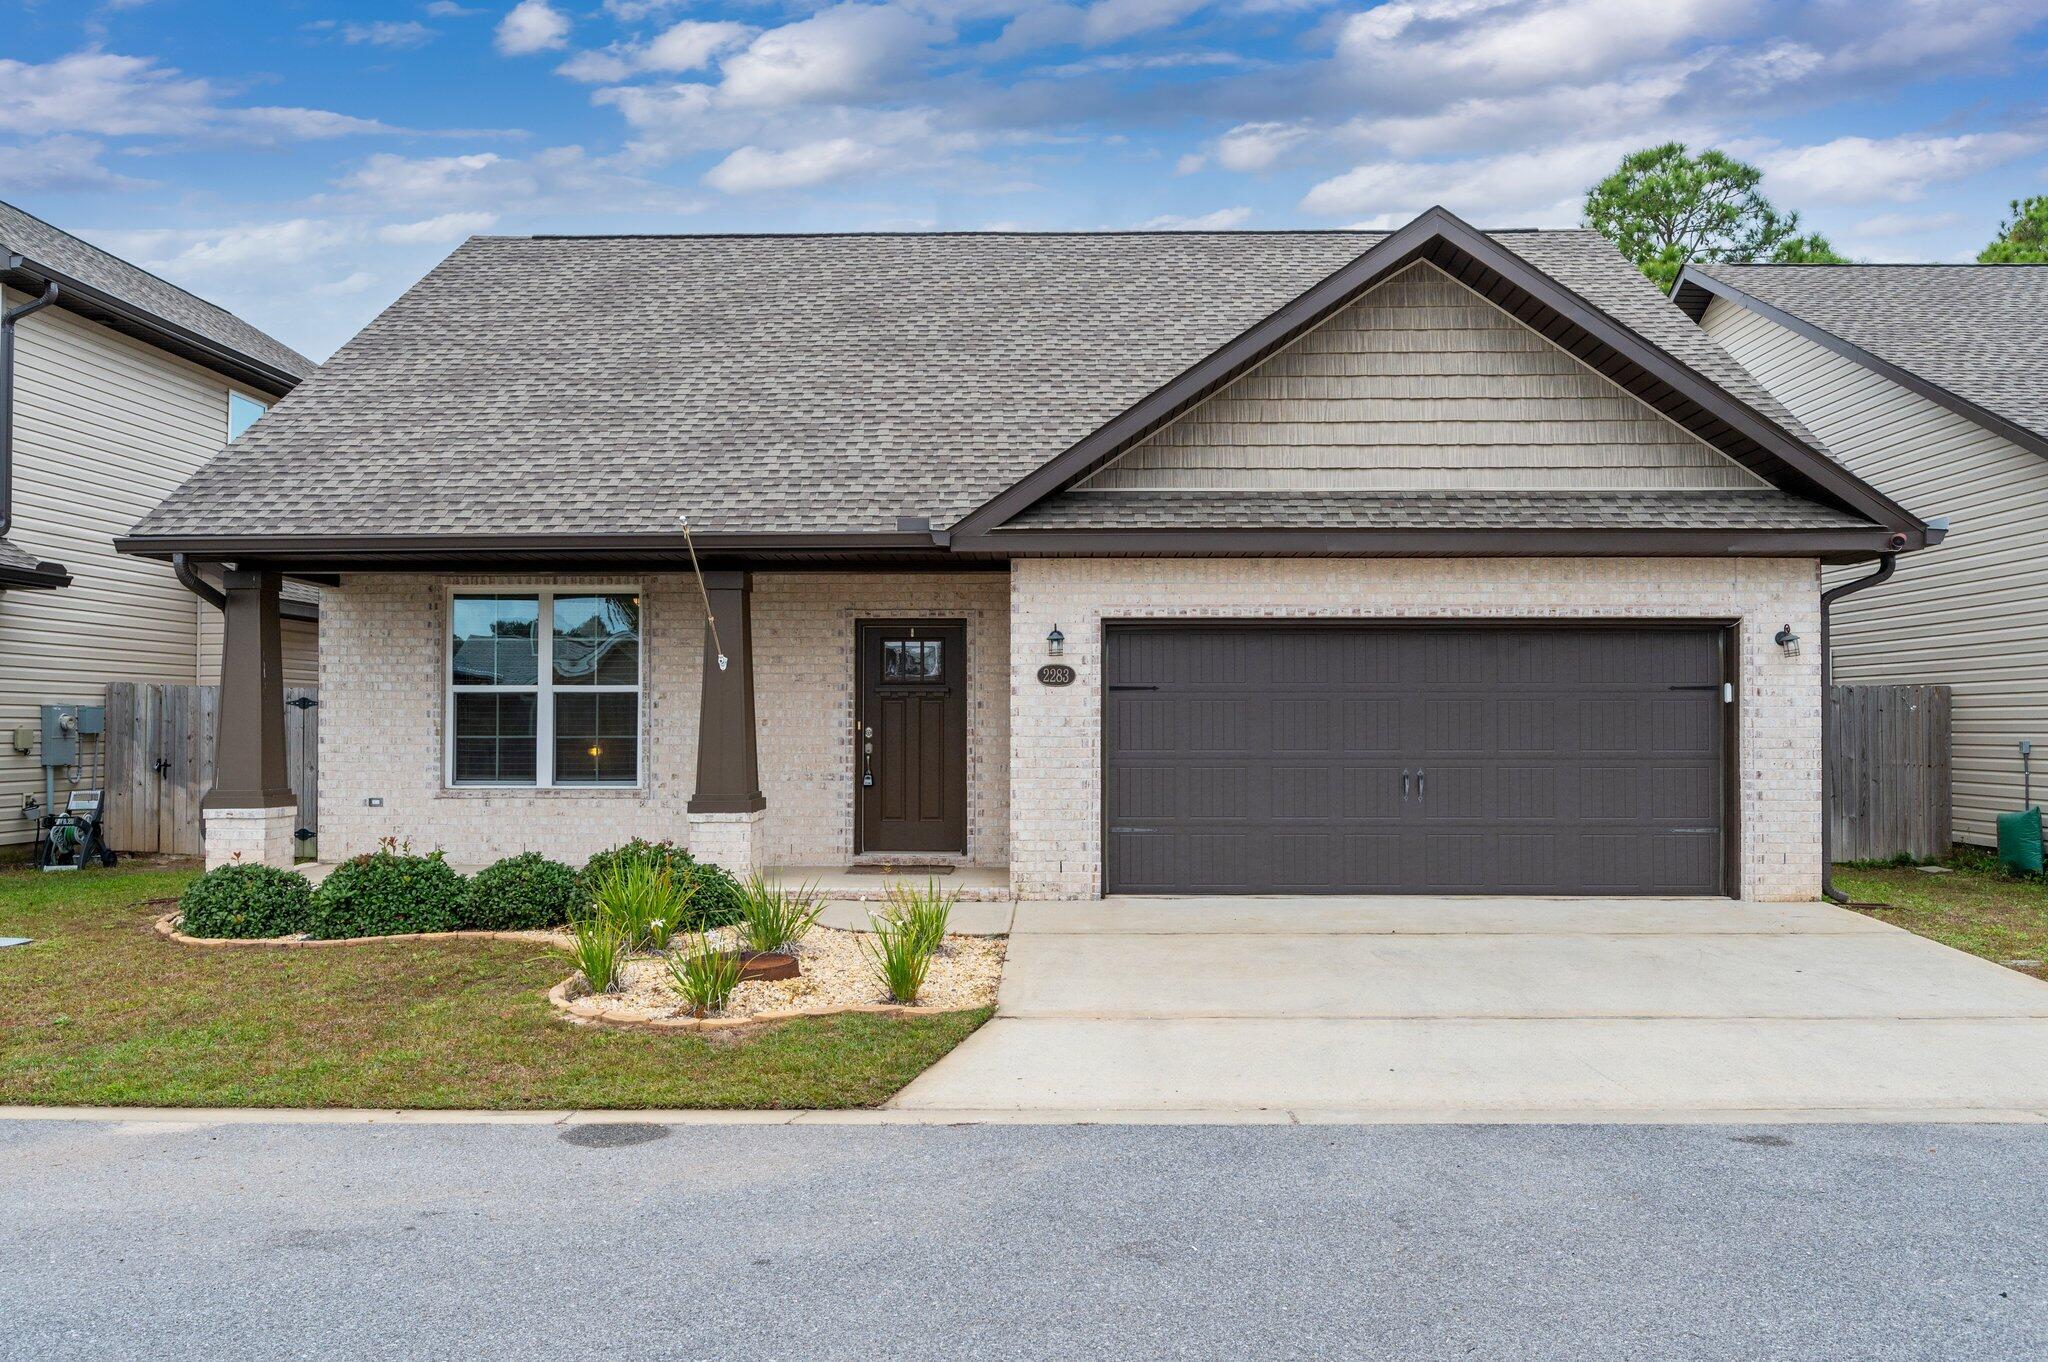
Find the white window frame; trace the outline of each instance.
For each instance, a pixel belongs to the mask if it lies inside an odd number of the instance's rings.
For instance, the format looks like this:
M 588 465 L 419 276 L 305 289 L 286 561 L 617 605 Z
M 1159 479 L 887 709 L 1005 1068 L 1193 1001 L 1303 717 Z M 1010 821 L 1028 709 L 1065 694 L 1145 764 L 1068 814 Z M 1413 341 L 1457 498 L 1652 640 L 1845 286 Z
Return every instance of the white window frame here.
M 648 724 L 645 685 L 648 625 L 647 598 L 640 584 L 608 583 L 555 587 L 510 583 L 501 585 L 450 587 L 445 592 L 440 645 L 443 654 L 443 787 L 455 791 L 499 791 L 556 790 L 591 792 L 641 789 L 645 780 Z M 640 610 L 636 676 L 633 684 L 555 686 L 553 665 L 554 603 L 557 598 L 624 594 L 639 598 Z M 536 685 L 456 685 L 453 676 L 455 603 L 461 598 L 491 598 L 531 596 L 539 597 Z M 636 706 L 636 767 L 632 781 L 588 782 L 555 780 L 555 695 L 563 693 L 589 694 L 630 693 L 640 697 Z M 460 693 L 533 693 L 536 697 L 536 775 L 533 782 L 463 781 L 456 779 L 456 695 Z

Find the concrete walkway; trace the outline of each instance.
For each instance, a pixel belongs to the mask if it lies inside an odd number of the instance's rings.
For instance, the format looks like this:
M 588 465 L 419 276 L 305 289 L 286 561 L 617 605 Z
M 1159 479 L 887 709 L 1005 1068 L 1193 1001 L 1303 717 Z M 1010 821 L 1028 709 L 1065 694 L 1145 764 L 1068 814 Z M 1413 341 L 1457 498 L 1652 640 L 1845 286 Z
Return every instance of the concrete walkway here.
M 1287 1110 L 1298 1118 L 1521 1120 L 1536 1112 L 1571 1119 L 1702 1119 L 1730 1113 L 1906 1119 L 2001 1119 L 2048 1110 L 2048 985 L 1862 916 L 1821 904 L 1771 905 L 1711 900 L 1299 899 L 1118 899 L 1089 904 L 1019 904 L 997 1018 L 895 1099 L 902 1110 Z

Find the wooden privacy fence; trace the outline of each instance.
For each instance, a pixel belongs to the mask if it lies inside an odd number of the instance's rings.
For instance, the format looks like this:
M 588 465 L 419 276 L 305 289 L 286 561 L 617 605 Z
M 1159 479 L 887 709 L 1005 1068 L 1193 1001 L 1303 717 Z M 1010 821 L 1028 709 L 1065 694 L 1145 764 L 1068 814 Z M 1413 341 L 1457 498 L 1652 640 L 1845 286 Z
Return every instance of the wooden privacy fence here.
M 1951 845 L 1951 690 L 1945 686 L 1840 685 L 1829 687 L 1830 729 L 1827 800 L 1832 856 L 1837 861 L 1887 859 L 1904 853 L 1924 860 L 1948 855 Z
M 107 780 L 105 823 L 109 844 L 118 852 L 200 855 L 203 850 L 200 805 L 213 783 L 218 687 L 116 681 L 107 685 L 106 740 Z M 298 830 L 317 830 L 318 692 L 313 687 L 285 689 L 288 776 L 299 806 Z M 301 855 L 314 854 L 314 841 L 304 838 L 297 847 Z

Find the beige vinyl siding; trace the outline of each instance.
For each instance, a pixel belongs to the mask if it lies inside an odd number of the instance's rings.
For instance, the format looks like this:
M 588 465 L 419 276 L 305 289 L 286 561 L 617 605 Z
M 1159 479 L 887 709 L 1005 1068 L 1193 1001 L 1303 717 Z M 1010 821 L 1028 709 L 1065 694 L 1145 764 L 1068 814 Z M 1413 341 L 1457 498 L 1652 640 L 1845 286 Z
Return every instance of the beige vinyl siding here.
M 1902 556 L 1891 582 L 1842 601 L 1834 610 L 1835 676 L 1840 683 L 1943 684 L 1953 687 L 1954 807 L 1956 838 L 1982 844 L 1994 842 L 1996 813 L 2022 807 L 2022 782 L 2017 741 L 2041 743 L 2036 798 L 2048 793 L 2048 461 L 1935 402 L 1754 312 L 1716 297 L 1701 324 L 1830 448 L 1840 462 L 1920 517 L 1949 516 L 1951 537 L 1938 548 Z M 1832 587 L 1869 569 L 1831 568 L 1825 580 Z
M 1083 483 L 1090 489 L 1522 490 L 1657 490 L 1758 488 L 1762 481 L 1483 298 L 1428 264 L 1416 264 L 1388 280 Z
M 33 840 L 32 824 L 17 816 L 24 795 L 42 791 L 42 769 L 33 755 L 16 754 L 7 738 L 18 725 L 36 725 L 42 703 L 100 703 L 106 681 L 120 679 L 190 683 L 198 676 L 199 605 L 164 565 L 116 554 L 112 541 L 225 444 L 227 380 L 52 306 L 18 324 L 15 387 L 15 525 L 9 539 L 26 551 L 66 566 L 73 585 L 55 590 L 0 590 L 0 845 Z M 8 307 L 25 300 L 10 290 Z

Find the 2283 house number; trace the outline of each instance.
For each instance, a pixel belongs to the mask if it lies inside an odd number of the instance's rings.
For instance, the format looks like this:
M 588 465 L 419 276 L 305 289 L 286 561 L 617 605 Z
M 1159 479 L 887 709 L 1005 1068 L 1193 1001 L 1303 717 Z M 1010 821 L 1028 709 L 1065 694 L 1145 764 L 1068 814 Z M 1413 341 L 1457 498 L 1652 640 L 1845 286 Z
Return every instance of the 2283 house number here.
M 1041 684 L 1049 686 L 1064 686 L 1072 684 L 1076 675 L 1073 667 L 1063 664 L 1048 664 L 1038 668 L 1037 679 Z

